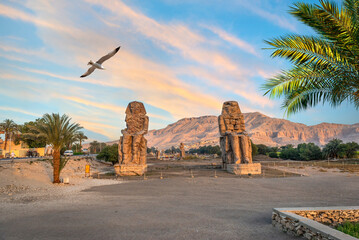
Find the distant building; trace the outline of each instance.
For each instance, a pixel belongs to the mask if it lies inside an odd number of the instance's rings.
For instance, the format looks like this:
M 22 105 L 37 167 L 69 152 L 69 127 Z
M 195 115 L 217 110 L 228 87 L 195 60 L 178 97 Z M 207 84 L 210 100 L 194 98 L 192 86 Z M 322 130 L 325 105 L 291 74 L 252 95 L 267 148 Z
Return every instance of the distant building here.
M 5 148 L 5 144 L 4 140 L 0 137 L 0 158 L 3 158 L 7 156 L 5 155 L 10 155 L 13 151 L 16 157 L 26 157 L 28 152 L 30 149 L 27 144 L 21 141 L 20 142 L 20 143 L 16 145 L 14 141 L 10 141 L 10 138 L 7 142 L 6 150 Z M 39 155 L 40 156 L 44 156 L 45 150 L 45 148 L 33 148 L 32 151 L 36 151 Z

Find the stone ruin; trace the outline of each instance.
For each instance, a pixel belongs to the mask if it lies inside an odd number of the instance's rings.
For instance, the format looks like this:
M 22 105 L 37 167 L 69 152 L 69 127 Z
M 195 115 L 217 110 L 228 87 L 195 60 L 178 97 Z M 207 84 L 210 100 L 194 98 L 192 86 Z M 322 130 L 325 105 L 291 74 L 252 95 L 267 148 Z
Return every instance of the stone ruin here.
M 156 149 L 156 159 L 160 160 L 161 158 L 161 153 L 159 149 Z
M 180 148 L 179 146 L 180 152 L 180 159 L 183 159 L 185 156 L 185 147 L 183 143 L 180 143 Z
M 115 170 L 117 174 L 121 176 L 138 175 L 142 175 L 146 172 L 147 168 L 146 158 L 147 154 L 147 141 L 144 136 L 148 131 L 149 118 L 146 115 L 146 111 L 144 106 L 142 102 L 133 101 L 128 104 L 126 111 L 126 119 L 125 117 L 126 124 L 126 128 L 121 131 L 123 135 L 120 139 L 118 149 L 119 158 L 119 163 L 115 165 Z
M 222 155 L 223 168 L 232 173 L 239 174 L 261 174 L 261 167 L 259 163 L 252 163 L 252 150 L 250 138 L 245 130 L 245 126 L 243 114 L 242 114 L 238 104 L 236 101 L 228 101 L 223 103 L 222 114 L 218 117 L 220 137 L 220 144 Z

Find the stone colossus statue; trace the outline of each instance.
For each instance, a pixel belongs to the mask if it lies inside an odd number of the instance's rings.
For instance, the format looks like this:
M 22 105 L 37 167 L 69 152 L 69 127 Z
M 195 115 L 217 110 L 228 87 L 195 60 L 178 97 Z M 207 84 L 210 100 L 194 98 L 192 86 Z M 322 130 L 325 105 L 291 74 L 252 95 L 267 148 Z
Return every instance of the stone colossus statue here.
M 251 142 L 249 137 L 245 130 L 244 118 L 236 101 L 228 101 L 223 103 L 222 114 L 218 117 L 220 137 L 220 143 L 222 154 L 222 159 L 224 167 L 228 164 L 252 163 L 252 153 Z
M 148 131 L 149 118 L 146 115 L 146 111 L 144 106 L 142 102 L 133 101 L 128 104 L 126 111 L 126 128 L 121 131 L 123 135 L 120 139 L 119 148 L 119 160 L 120 164 L 129 165 L 129 164 L 144 165 L 146 164 L 147 144 L 147 140 L 143 137 Z

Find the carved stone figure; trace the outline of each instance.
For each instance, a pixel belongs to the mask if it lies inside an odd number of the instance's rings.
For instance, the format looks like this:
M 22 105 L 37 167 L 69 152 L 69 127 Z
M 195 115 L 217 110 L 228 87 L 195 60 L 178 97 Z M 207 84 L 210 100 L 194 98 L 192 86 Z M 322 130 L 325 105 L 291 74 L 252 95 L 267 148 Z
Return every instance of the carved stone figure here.
M 160 153 L 161 153 L 159 149 L 156 149 L 156 159 L 158 159 L 159 161 L 160 157 Z
M 185 147 L 183 143 L 180 143 L 180 148 L 179 146 L 180 150 L 180 159 L 183 159 L 185 156 Z
M 123 135 L 120 139 L 119 144 L 118 152 L 119 156 L 120 175 L 132 175 L 136 174 L 140 175 L 144 174 L 141 169 L 145 169 L 143 167 L 135 168 L 135 166 L 146 166 L 147 144 L 147 140 L 143 137 L 148 131 L 149 118 L 146 115 L 146 111 L 144 105 L 140 102 L 135 101 L 129 103 L 126 110 L 126 128 L 121 131 Z M 127 170 L 130 173 L 124 174 Z M 132 170 L 135 174 L 130 174 Z
M 244 118 L 236 101 L 228 101 L 223 103 L 222 114 L 218 117 L 220 136 L 220 143 L 222 154 L 222 159 L 224 168 L 226 168 L 227 164 L 231 164 L 252 163 L 252 153 L 251 142 L 249 137 L 245 130 Z

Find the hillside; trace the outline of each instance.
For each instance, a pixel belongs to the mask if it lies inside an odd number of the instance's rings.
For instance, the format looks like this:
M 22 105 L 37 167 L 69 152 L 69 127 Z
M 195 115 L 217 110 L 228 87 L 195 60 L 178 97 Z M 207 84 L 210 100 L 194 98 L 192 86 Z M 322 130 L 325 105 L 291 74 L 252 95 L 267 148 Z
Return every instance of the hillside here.
M 244 113 L 246 129 L 253 142 L 257 144 L 264 144 L 269 146 L 273 146 L 291 144 L 297 144 L 305 142 L 313 142 L 318 145 L 323 145 L 334 138 L 342 139 L 344 142 L 353 141 L 359 142 L 359 123 L 351 125 L 326 123 L 310 126 L 304 124 L 296 123 L 282 119 L 272 118 L 257 112 L 253 113 Z M 151 130 L 146 136 L 149 147 L 155 146 L 161 149 L 165 149 L 174 146 L 178 146 L 182 141 L 189 147 L 197 147 L 201 145 L 218 145 L 219 134 L 217 116 L 201 116 L 203 117 L 185 118 L 169 125 L 165 128 L 157 130 Z

